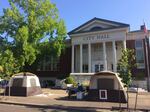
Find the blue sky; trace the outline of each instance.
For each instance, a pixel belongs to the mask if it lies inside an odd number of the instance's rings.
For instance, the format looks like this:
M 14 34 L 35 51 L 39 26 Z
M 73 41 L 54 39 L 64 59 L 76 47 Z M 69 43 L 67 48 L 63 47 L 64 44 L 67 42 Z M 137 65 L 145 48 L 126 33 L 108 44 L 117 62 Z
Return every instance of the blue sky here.
M 89 20 L 95 17 L 105 19 L 121 22 L 125 23 L 130 24 L 131 31 L 132 30 L 137 30 L 139 29 L 141 24 L 143 24 L 143 19 L 145 22 L 147 27 L 150 28 L 150 0 L 51 0 L 52 3 L 55 3 L 59 11 L 60 17 L 64 19 L 65 23 L 66 23 L 67 31 L 69 31 L 75 28 Z M 8 3 L 7 0 L 0 0 L 0 14 L 2 14 L 2 8 L 7 7 L 8 7 Z

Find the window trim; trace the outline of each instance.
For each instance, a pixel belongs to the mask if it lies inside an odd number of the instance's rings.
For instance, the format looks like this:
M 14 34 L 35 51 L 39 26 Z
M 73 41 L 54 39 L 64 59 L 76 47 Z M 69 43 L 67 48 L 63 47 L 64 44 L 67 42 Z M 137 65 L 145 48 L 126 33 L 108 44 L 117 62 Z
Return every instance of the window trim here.
M 106 100 L 108 99 L 107 94 L 107 90 L 99 90 L 99 99 Z M 100 93 L 104 92 L 105 93 L 105 97 L 102 97 L 102 94 Z

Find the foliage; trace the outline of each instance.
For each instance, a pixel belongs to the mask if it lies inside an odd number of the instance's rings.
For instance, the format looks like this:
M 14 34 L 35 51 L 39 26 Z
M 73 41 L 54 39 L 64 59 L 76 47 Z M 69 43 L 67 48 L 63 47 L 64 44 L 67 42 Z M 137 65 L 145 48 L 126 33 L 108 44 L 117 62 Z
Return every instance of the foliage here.
M 11 76 L 12 75 L 15 73 L 19 72 L 19 70 L 20 66 L 16 64 L 19 62 L 16 62 L 15 58 L 13 57 L 13 53 L 9 50 L 7 50 L 5 51 L 1 54 L 0 55 L 0 62 L 1 66 L 0 64 L 2 70 L 0 72 L 1 72 L 0 77 L 3 79 L 9 79 Z
M 66 30 L 65 25 L 63 20 L 59 18 L 58 13 L 58 11 L 55 5 L 50 2 L 50 0 L 9 0 L 10 8 L 5 9 L 3 10 L 3 14 L 0 18 L 0 36 L 6 41 L 3 41 L 4 45 L 2 47 L 0 52 L 2 52 L 2 49 L 8 50 L 13 53 L 13 58 L 17 64 L 21 66 L 20 69 L 25 71 L 26 66 L 32 65 L 40 54 L 42 58 L 43 51 L 46 47 L 49 51 L 55 50 L 55 54 L 56 56 L 60 56 L 61 52 L 64 47 L 64 41 L 66 37 Z M 51 53 L 50 52 L 46 55 L 50 55 Z
M 3 68 L 4 67 L 0 66 L 0 73 L 3 72 Z
M 45 80 L 44 82 L 43 80 L 43 85 L 44 83 L 43 87 L 51 87 L 55 86 L 55 82 L 51 80 Z
M 50 80 L 48 82 L 48 86 L 51 87 L 55 86 L 55 82 Z
M 75 81 L 73 77 L 70 76 L 66 78 L 65 83 L 68 84 L 75 84 Z
M 132 79 L 131 74 L 132 76 L 131 71 L 136 65 L 135 63 L 135 59 L 134 50 L 130 49 L 123 49 L 121 54 L 121 58 L 118 63 L 118 65 L 120 69 L 118 72 L 120 73 L 120 76 L 118 76 L 122 78 L 122 81 L 125 85 L 127 88 L 130 84 Z

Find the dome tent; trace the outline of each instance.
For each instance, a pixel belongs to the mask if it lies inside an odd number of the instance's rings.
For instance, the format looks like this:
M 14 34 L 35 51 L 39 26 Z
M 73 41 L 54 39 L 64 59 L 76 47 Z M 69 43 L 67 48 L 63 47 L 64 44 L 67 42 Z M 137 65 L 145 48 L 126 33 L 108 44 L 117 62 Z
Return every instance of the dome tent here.
M 6 95 L 9 95 L 9 85 L 10 87 L 10 95 L 15 96 L 30 96 L 35 95 L 43 93 L 42 92 L 38 77 L 34 74 L 27 72 L 21 72 L 23 73 L 14 74 L 9 81 L 9 83 L 6 88 L 5 93 L 6 91 Z
M 103 72 L 96 73 L 91 77 L 90 82 L 89 90 L 88 95 L 88 99 L 91 100 L 107 101 L 110 102 L 125 102 L 123 103 L 127 102 L 126 91 L 125 93 L 123 82 L 122 84 L 120 77 L 119 79 L 118 73 L 106 71 L 101 71 Z

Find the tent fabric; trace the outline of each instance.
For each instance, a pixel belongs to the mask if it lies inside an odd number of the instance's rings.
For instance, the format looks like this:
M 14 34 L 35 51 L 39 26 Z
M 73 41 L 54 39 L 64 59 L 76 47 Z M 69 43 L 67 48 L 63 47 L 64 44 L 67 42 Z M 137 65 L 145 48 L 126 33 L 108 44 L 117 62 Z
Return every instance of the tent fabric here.
M 127 102 L 127 96 L 124 88 L 124 84 L 121 82 L 121 78 L 119 78 L 118 73 L 107 71 L 101 71 L 103 72 L 96 73 L 92 76 L 91 76 L 89 88 L 88 97 L 89 100 L 95 100 L 111 102 L 120 102 L 124 103 Z M 102 98 L 101 94 L 102 94 L 106 97 Z M 105 91 L 105 95 L 104 94 L 104 93 Z M 103 90 L 104 92 L 102 92 Z
M 21 72 L 23 73 L 14 74 L 11 78 L 7 87 L 6 88 L 6 93 L 8 96 L 9 92 L 9 86 L 10 88 L 10 95 L 17 96 L 30 96 L 35 95 L 43 93 L 42 92 L 40 84 L 38 77 L 34 74 L 27 72 Z

